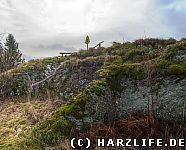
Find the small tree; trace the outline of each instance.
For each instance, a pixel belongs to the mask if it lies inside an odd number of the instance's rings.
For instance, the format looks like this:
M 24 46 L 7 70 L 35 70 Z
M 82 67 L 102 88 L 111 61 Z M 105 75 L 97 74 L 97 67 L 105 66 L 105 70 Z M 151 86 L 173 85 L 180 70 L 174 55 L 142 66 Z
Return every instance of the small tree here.
M 13 35 L 11 34 L 10 33 L 6 39 L 5 45 L 4 56 L 5 61 L 6 65 L 6 70 L 11 69 L 14 67 L 15 67 L 19 64 L 23 62 L 22 55 L 22 54 L 18 48 L 18 44 L 15 39 Z
M 86 37 L 85 43 L 87 46 L 87 51 L 89 49 L 88 46 L 89 42 L 90 44 L 90 39 L 88 35 Z

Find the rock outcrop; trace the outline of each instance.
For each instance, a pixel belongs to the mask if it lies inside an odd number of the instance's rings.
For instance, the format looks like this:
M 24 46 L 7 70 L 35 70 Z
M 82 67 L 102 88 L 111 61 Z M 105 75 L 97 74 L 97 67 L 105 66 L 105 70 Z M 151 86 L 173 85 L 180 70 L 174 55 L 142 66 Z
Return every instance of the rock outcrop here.
M 85 55 L 89 57 L 75 55 L 61 60 L 57 64 L 52 62 L 45 64 L 38 78 L 38 69 L 30 74 L 31 80 L 35 82 L 46 78 L 47 74 L 51 74 L 53 66 L 58 66 L 62 61 L 63 65 L 57 72 L 56 75 L 46 82 L 44 82 L 32 91 L 32 96 L 45 95 L 47 90 L 48 90 L 56 96 L 68 99 L 69 100 L 66 105 L 58 109 L 55 114 L 44 121 L 38 124 L 30 134 L 26 141 L 26 145 L 30 145 L 30 142 L 40 147 L 54 145 L 64 138 L 69 136 L 72 128 L 78 131 L 81 131 L 88 127 L 92 123 L 98 121 L 110 121 L 127 117 L 131 113 L 135 112 L 150 113 L 154 114 L 158 118 L 170 121 L 185 121 L 186 117 L 185 112 L 186 94 L 186 40 L 177 41 L 173 40 L 168 41 L 155 39 L 148 39 L 144 45 L 140 45 L 136 42 L 130 43 L 130 42 L 122 44 L 114 43 L 112 47 L 100 50 L 99 55 L 94 55 L 93 49 L 89 55 L 87 50 Z M 24 87 L 27 83 L 22 84 L 26 77 L 22 77 L 21 81 L 16 78 L 15 77 L 17 93 L 21 82 L 21 89 L 26 88 L 28 92 L 29 85 Z M 16 74 L 18 72 L 22 75 L 25 75 L 25 71 L 23 73 L 15 70 Z M 24 95 L 23 93 L 17 95 Z

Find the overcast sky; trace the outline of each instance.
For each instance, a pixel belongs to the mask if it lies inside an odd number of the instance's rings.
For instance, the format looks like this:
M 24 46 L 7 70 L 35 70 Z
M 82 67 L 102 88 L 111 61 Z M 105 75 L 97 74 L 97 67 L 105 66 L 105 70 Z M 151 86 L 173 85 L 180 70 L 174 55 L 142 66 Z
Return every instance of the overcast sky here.
M 91 41 L 90 46 L 94 46 L 98 42 L 103 40 L 105 41 L 104 46 L 108 46 L 111 42 L 115 41 L 122 42 L 128 40 L 133 40 L 139 38 L 145 35 L 148 37 L 154 37 L 165 38 L 174 37 L 178 39 L 182 37 L 186 37 L 186 0 L 0 0 L 0 33 L 12 33 L 20 44 L 20 49 L 26 56 L 34 58 L 35 57 L 45 57 L 58 55 L 60 51 L 76 51 L 82 48 L 86 48 L 84 42 L 86 35 L 89 35 Z

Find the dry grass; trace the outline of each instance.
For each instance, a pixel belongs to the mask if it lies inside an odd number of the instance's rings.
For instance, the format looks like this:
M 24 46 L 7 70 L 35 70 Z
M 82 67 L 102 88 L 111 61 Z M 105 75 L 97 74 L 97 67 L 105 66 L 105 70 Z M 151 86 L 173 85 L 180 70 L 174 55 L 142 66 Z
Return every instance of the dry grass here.
M 62 101 L 57 100 L 53 101 L 49 100 L 45 101 L 41 101 L 35 100 L 31 101 L 27 101 L 16 99 L 12 100 L 7 100 L 3 102 L 0 102 L 0 149 L 4 148 L 7 145 L 17 142 L 21 139 L 25 132 L 29 130 L 38 122 L 44 119 L 53 113 L 56 109 L 58 107 L 62 105 Z
M 72 137 L 73 136 L 77 136 L 75 137 L 84 139 L 87 138 L 91 139 L 95 145 L 98 138 L 103 138 L 107 140 L 110 139 L 125 139 L 129 138 L 132 139 L 136 139 L 140 142 L 142 138 L 143 139 L 153 138 L 156 139 L 160 138 L 161 140 L 162 138 L 165 143 L 168 143 L 169 139 L 174 138 L 185 138 L 186 128 L 186 124 L 183 122 L 168 122 L 161 120 L 157 119 L 151 115 L 146 115 L 138 113 L 134 113 L 136 114 L 131 114 L 128 118 L 108 123 L 109 122 L 103 123 L 100 122 L 94 123 L 90 126 L 90 129 L 82 133 L 73 133 Z M 106 148 L 98 148 L 97 146 L 96 150 L 139 150 L 139 148 L 132 147 L 128 148 L 121 147 L 121 148 L 116 147 Z M 182 147 L 171 147 L 173 148 L 163 147 L 159 148 L 155 147 L 151 147 L 147 149 L 154 150 L 181 150 L 184 148 Z
M 126 119 L 124 119 L 112 122 L 107 123 L 99 122 L 93 123 L 88 131 L 78 134 L 78 138 L 84 138 L 89 137 L 87 138 L 94 139 L 103 138 L 108 139 L 110 138 L 115 139 L 119 137 L 132 138 L 140 138 L 143 136 L 145 136 L 147 138 L 154 137 L 155 135 L 155 118 L 151 115 L 145 115 L 138 113 L 134 113 L 136 114 L 132 114 Z
M 88 138 L 92 141 L 99 138 L 109 139 L 110 138 L 114 139 L 119 138 L 135 138 L 139 139 L 146 138 L 161 138 L 168 139 L 173 136 L 180 138 L 184 136 L 183 134 L 186 130 L 186 124 L 168 124 L 160 122 L 151 115 L 145 115 L 137 113 L 135 114 L 131 114 L 128 118 L 120 120 L 114 122 L 106 123 L 96 122 L 91 125 L 90 129 L 82 133 L 78 133 L 72 132 L 72 136 L 78 138 Z M 62 102 L 58 100 L 54 101 L 49 100 L 45 101 L 41 101 L 35 100 L 29 102 L 21 100 L 9 100 L 0 103 L 0 149 L 7 150 L 6 147 L 11 144 L 14 144 L 22 140 L 22 138 L 25 132 L 31 130 L 34 125 L 38 122 L 44 119 L 53 113 L 56 109 L 58 107 L 62 105 Z M 59 145 L 52 147 L 46 147 L 45 150 L 71 150 L 70 141 L 68 140 L 63 140 Z M 95 150 L 140 150 L 136 148 L 126 148 L 122 147 L 120 148 L 116 147 L 106 148 L 102 148 L 96 147 Z M 149 148 L 149 150 L 173 150 L 170 148 Z M 174 147 L 174 150 L 182 150 L 178 147 Z M 157 136 L 161 135 L 161 137 Z
M 71 150 L 72 148 L 70 144 L 70 141 L 69 140 L 65 140 L 58 145 L 54 147 L 46 147 L 45 150 Z

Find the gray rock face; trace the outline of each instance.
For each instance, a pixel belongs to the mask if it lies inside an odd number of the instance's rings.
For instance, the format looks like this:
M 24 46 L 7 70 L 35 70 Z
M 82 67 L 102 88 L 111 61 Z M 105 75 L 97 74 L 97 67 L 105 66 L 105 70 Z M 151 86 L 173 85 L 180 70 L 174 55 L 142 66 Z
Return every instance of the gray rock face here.
M 92 116 L 92 120 L 97 121 L 111 120 L 115 118 L 113 118 L 115 115 L 115 99 L 113 99 L 111 90 L 108 88 L 106 89 L 105 90 L 105 95 L 98 96 L 93 94 L 91 94 L 91 98 L 86 106 L 86 112 L 87 116 Z
M 103 62 L 101 61 L 92 61 L 90 61 L 88 60 L 79 62 L 75 65 L 70 64 L 66 67 L 67 69 L 67 70 L 64 74 L 64 69 L 60 69 L 58 73 L 52 82 L 50 80 L 49 84 L 53 86 L 53 88 L 52 89 L 56 91 L 57 95 L 60 93 L 60 95 L 62 98 L 69 99 L 73 97 L 76 94 L 82 91 L 88 83 L 99 78 L 97 74 L 95 73 L 103 64 Z M 57 87 L 54 87 L 55 85 Z
M 32 91 L 32 97 L 37 98 L 41 98 L 43 99 L 53 97 L 57 97 L 65 99 L 69 99 L 71 98 L 76 94 L 82 91 L 88 83 L 99 78 L 97 74 L 95 73 L 103 64 L 103 58 L 93 58 L 96 60 L 92 60 L 87 58 L 86 60 L 77 60 L 73 61 L 73 60 L 66 61 L 65 66 L 65 67 L 60 68 L 54 76 L 46 81 L 34 87 Z M 0 87 L 0 100 L 2 98 L 1 97 L 18 96 L 27 96 L 29 92 L 30 88 L 30 85 L 40 81 L 46 78 L 51 75 L 52 75 L 55 70 L 55 69 L 61 64 L 53 62 L 55 63 L 49 63 L 44 69 L 40 70 L 35 69 L 31 70 L 32 71 L 27 70 L 23 73 L 19 73 L 19 74 L 15 76 L 11 75 L 10 77 L 6 76 L 5 80 L 4 78 L 0 78 L 0 84 L 5 86 Z
M 148 113 L 148 110 L 153 113 L 159 118 L 171 121 L 175 120 L 176 121 L 183 121 L 185 119 L 186 107 L 185 109 L 186 97 L 186 80 L 184 79 L 181 80 L 177 78 L 170 78 L 164 80 L 158 87 L 154 87 L 150 88 L 146 86 L 144 81 L 142 81 L 135 83 L 129 80 L 123 80 L 121 83 L 122 91 L 119 95 L 115 96 L 110 89 L 106 89 L 105 96 L 99 96 L 91 95 L 91 98 L 88 103 L 86 107 L 86 111 L 88 112 L 89 120 L 99 121 L 116 119 L 115 117 L 120 118 L 127 117 L 130 113 L 139 112 Z
M 178 79 L 167 79 L 163 81 L 163 82 L 157 89 L 153 91 L 151 90 L 141 82 L 136 85 L 135 85 L 128 81 L 123 84 L 123 90 L 121 94 L 119 99 L 117 101 L 118 105 L 117 106 L 120 116 L 125 116 L 130 113 L 139 111 L 140 112 L 148 112 L 148 109 L 158 115 L 156 116 L 167 120 L 183 120 L 185 110 L 184 105 L 185 102 L 186 104 L 186 80 L 184 79 L 179 81 Z
M 179 50 L 175 56 L 174 56 L 172 60 L 177 63 L 181 62 L 185 60 L 186 60 L 186 54 L 184 50 Z
M 186 112 L 185 104 L 186 102 L 186 80 L 182 80 L 178 81 L 174 80 L 168 80 L 163 83 L 158 91 L 158 100 L 157 115 L 162 118 L 169 120 L 185 120 L 186 115 L 185 117 L 184 115 Z

